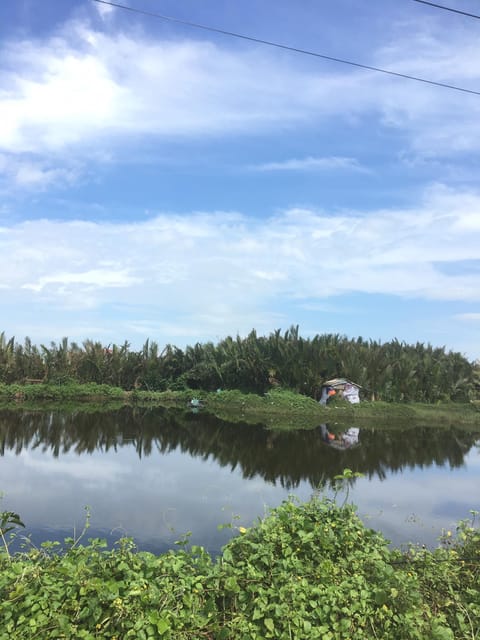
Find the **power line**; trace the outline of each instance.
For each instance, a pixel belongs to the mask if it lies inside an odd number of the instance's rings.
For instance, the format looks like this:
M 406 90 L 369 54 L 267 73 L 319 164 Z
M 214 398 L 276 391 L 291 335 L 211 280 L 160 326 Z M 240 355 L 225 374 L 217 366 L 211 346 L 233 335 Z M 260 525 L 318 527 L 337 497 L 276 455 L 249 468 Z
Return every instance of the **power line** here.
M 106 5 L 147 16 L 207 31 L 216 33 L 289 51 L 351 66 L 423 83 L 461 92 L 480 96 L 480 92 L 470 89 L 406 74 L 364 64 L 323 54 L 309 50 L 293 47 L 283 44 L 213 27 L 207 25 L 135 8 L 115 2 L 107 0 L 91 0 L 95 2 Z
M 442 5 L 438 4 L 425 0 L 413 0 L 413 1 L 447 11 L 476 19 L 480 19 L 480 15 L 474 14 Z

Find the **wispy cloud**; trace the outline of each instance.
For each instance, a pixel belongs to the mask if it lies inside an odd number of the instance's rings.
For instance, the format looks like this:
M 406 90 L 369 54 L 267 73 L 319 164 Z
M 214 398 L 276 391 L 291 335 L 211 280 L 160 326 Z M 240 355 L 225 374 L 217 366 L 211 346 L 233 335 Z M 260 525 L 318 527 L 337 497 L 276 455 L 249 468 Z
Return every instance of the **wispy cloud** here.
M 105 461 L 105 465 L 99 465 L 93 460 L 89 459 L 80 461 L 77 457 L 66 460 L 47 455 L 39 457 L 30 451 L 24 450 L 17 457 L 17 462 L 27 468 L 34 470 L 40 477 L 43 475 L 53 475 L 90 483 L 97 482 L 105 484 L 118 480 L 118 478 L 127 473 L 125 467 L 120 463 L 113 461 Z
M 347 120 L 361 116 L 379 116 L 382 127 L 404 131 L 406 147 L 419 154 L 441 154 L 478 149 L 480 145 L 480 101 L 475 97 L 328 64 L 303 65 L 298 57 L 255 46 L 238 50 L 199 40 L 155 40 L 139 32 L 96 30 L 87 22 L 67 22 L 54 37 L 41 40 L 8 41 L 3 44 L 1 52 L 5 69 L 0 87 L 0 150 L 12 153 L 44 154 L 71 151 L 87 153 L 89 144 L 94 141 L 97 150 L 111 145 L 120 138 L 155 136 L 169 140 L 174 136 L 204 136 L 272 131 L 281 123 L 283 127 L 327 124 L 333 118 Z M 474 62 L 480 57 L 480 45 L 476 37 L 429 39 L 418 25 L 406 38 L 378 51 L 374 61 L 400 70 L 473 85 L 480 79 L 480 67 Z M 363 170 L 353 157 L 312 157 L 266 163 L 259 170 L 319 170 L 336 169 Z M 457 111 L 459 118 L 444 117 Z
M 331 156 L 332 157 L 314 157 L 310 156 L 302 159 L 293 158 L 283 161 L 266 163 L 252 166 L 251 168 L 258 171 L 320 171 L 347 170 L 365 173 L 370 173 L 371 170 L 361 165 L 356 158 Z
M 438 187 L 427 192 L 423 204 L 413 209 L 352 212 L 348 215 L 332 215 L 304 209 L 290 209 L 262 221 L 238 214 L 194 213 L 183 215 L 160 214 L 146 221 L 131 223 L 105 223 L 34 221 L 4 227 L 0 236 L 0 285 L 8 290 L 8 306 L 37 305 L 57 323 L 61 315 L 72 310 L 95 310 L 95 324 L 105 327 L 128 321 L 132 327 L 175 324 L 185 332 L 201 327 L 212 335 L 219 335 L 239 328 L 266 325 L 279 317 L 272 311 L 278 302 L 294 304 L 320 303 L 329 297 L 353 292 L 391 295 L 406 298 L 476 302 L 480 301 L 479 270 L 467 268 L 478 258 L 479 231 L 462 223 L 472 215 L 480 215 L 480 194 L 458 192 L 454 194 Z M 462 269 L 441 269 L 442 265 L 452 265 L 462 263 Z M 456 208 L 450 209 L 450 198 L 455 194 Z
M 296 69 L 287 64 L 280 68 L 271 55 L 260 54 L 254 49 L 240 53 L 221 48 L 208 42 L 188 41 L 155 41 L 123 34 L 110 35 L 95 31 L 85 24 L 68 23 L 61 36 L 42 42 L 35 41 L 13 42 L 4 45 L 2 53 L 6 63 L 0 105 L 0 148 L 12 152 L 45 152 L 83 144 L 94 138 L 98 146 L 107 138 L 125 135 L 205 135 L 261 129 L 279 122 L 294 122 L 313 109 L 316 99 L 342 82 L 339 78 L 324 78 L 321 84 L 317 74 Z
M 95 7 L 101 17 L 104 19 L 108 16 L 109 17 L 115 12 L 115 8 L 111 5 L 98 3 L 95 3 Z
M 0 185 L 2 190 L 10 192 L 17 190 L 29 190 L 42 191 L 52 186 L 67 187 L 77 182 L 82 175 L 83 169 L 76 161 L 70 162 L 70 167 L 60 166 L 50 160 L 43 160 L 17 157 L 12 153 L 7 154 L 0 154 Z
M 455 318 L 462 321 L 475 322 L 480 322 L 480 312 L 476 313 L 473 312 L 469 313 L 455 314 Z
M 130 287 L 141 282 L 141 280 L 130 275 L 127 270 L 115 270 L 98 268 L 100 269 L 91 269 L 86 271 L 54 273 L 50 275 L 43 276 L 30 283 L 23 284 L 22 288 L 31 290 L 38 293 L 50 285 L 54 285 L 59 292 L 65 293 L 69 287 L 82 286 L 99 290 L 107 288 Z

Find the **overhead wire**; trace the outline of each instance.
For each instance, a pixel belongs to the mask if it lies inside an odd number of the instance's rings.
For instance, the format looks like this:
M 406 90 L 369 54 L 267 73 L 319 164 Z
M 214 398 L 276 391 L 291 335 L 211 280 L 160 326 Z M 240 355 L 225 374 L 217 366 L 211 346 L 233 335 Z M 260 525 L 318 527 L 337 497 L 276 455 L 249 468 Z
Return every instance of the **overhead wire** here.
M 480 19 L 480 15 L 475 14 L 443 5 L 438 4 L 427 0 L 412 0 L 415 2 L 433 7 L 447 11 L 476 19 Z
M 280 43 L 210 26 L 205 24 L 199 23 L 136 8 L 108 0 L 91 0 L 94 2 L 150 17 L 186 26 L 256 43 L 289 51 L 300 54 L 322 59 L 359 68 L 426 84 L 470 94 L 480 96 L 480 91 L 428 79 L 361 63 L 316 52 L 306 49 L 294 47 Z

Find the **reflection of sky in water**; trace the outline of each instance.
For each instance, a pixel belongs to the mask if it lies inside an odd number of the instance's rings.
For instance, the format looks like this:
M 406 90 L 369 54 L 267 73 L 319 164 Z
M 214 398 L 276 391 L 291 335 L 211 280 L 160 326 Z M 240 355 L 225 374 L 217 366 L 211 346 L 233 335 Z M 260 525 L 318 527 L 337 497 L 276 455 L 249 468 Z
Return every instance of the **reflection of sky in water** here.
M 359 507 L 359 513 L 371 527 L 381 529 L 387 537 L 396 544 L 400 544 L 412 541 L 434 546 L 442 529 L 454 529 L 459 520 L 469 517 L 471 509 L 480 510 L 480 495 L 478 489 L 480 485 L 480 454 L 479 449 L 473 448 L 465 457 L 465 464 L 463 468 L 451 470 L 444 467 L 434 466 L 422 469 L 408 469 L 393 475 L 388 475 L 386 480 L 382 482 L 377 479 L 359 481 L 351 493 L 352 499 Z
M 92 514 L 90 536 L 105 536 L 114 530 L 114 537 L 123 534 L 134 536 L 141 547 L 157 551 L 163 550 L 188 531 L 193 531 L 191 541 L 215 550 L 228 539 L 229 531 L 217 531 L 217 525 L 224 523 L 248 526 L 270 506 L 276 506 L 291 493 L 286 489 L 265 482 L 260 478 L 244 479 L 240 470 L 220 466 L 214 460 L 195 457 L 176 451 L 166 454 L 155 453 L 140 459 L 133 447 L 123 447 L 114 452 L 79 455 L 69 452 L 55 459 L 49 452 L 25 448 L 18 456 L 8 450 L 0 460 L 0 489 L 5 493 L 0 508 L 19 512 L 35 540 L 60 538 L 82 528 L 85 517 L 84 506 L 89 505 Z M 451 529 L 460 518 L 468 517 L 470 509 L 480 509 L 480 450 L 474 446 L 465 457 L 465 466 L 451 470 L 448 466 L 406 469 L 395 473 L 388 472 L 385 480 L 361 478 L 350 491 L 349 498 L 358 505 L 359 513 L 368 525 L 380 529 L 396 544 L 412 541 L 433 545 L 442 529 Z M 313 493 L 310 484 L 303 482 L 292 492 L 300 499 L 307 499 Z

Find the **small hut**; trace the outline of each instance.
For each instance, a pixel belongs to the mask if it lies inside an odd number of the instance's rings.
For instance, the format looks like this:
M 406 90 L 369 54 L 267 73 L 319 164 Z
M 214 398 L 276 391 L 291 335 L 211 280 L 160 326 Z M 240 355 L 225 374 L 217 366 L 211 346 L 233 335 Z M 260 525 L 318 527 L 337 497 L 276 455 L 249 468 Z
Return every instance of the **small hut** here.
M 321 391 L 321 396 L 319 402 L 325 406 L 329 397 L 335 396 L 346 399 L 352 404 L 356 404 L 360 402 L 359 393 L 361 386 L 349 380 L 342 378 L 334 378 L 323 383 Z

